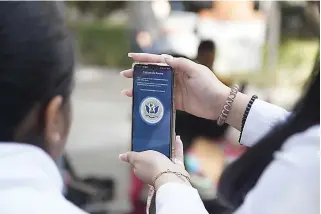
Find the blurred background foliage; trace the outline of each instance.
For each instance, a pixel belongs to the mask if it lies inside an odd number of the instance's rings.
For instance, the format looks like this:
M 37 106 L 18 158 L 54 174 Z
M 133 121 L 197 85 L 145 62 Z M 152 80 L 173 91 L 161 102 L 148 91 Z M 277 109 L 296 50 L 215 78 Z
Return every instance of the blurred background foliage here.
M 70 28 L 74 33 L 76 40 L 76 44 L 78 59 L 82 64 L 96 65 L 100 66 L 119 67 L 124 67 L 130 65 L 131 62 L 127 56 L 127 54 L 130 50 L 130 43 L 128 38 L 128 34 L 125 26 L 108 24 L 108 23 L 100 21 L 89 22 L 74 22 L 70 23 Z
M 127 56 L 130 49 L 130 42 L 127 30 L 126 23 L 115 24 L 113 21 L 108 21 L 108 16 L 115 11 L 124 9 L 127 1 L 67 1 L 67 14 L 69 22 L 69 26 L 73 33 L 76 40 L 76 44 L 78 61 L 82 64 L 115 67 L 122 67 L 130 65 L 130 61 Z
M 94 16 L 95 18 L 100 19 L 108 15 L 115 10 L 124 8 L 126 3 L 126 1 L 66 1 L 67 5 L 76 9 L 83 15 L 90 14 Z
M 76 40 L 78 59 L 81 64 L 85 64 L 112 67 L 127 67 L 131 65 L 131 61 L 127 58 L 127 53 L 131 51 L 130 37 L 127 20 L 112 18 L 113 14 L 119 12 L 125 14 L 126 5 L 126 1 L 67 1 L 67 12 L 70 28 L 73 32 Z M 308 64 L 310 65 L 314 58 L 318 44 L 318 38 L 311 38 L 311 30 L 306 28 L 305 18 L 302 18 L 302 29 L 297 32 L 292 32 L 291 24 L 291 14 L 295 13 L 304 14 L 297 8 L 290 7 L 291 2 L 282 4 L 282 28 L 281 43 L 279 49 L 279 67 L 289 69 Z M 185 2 L 184 0 L 185 7 L 197 13 L 201 8 L 209 8 L 211 5 L 211 1 Z

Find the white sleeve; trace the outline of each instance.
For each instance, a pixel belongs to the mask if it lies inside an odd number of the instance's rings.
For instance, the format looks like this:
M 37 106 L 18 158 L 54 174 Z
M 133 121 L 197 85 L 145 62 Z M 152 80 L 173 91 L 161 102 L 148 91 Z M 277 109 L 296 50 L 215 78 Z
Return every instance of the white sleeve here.
M 156 214 L 208 214 L 205 208 L 199 195 L 197 190 L 190 186 L 178 183 L 168 183 L 161 186 L 158 190 L 156 194 Z
M 250 147 L 257 142 L 276 124 L 285 120 L 291 114 L 282 108 L 257 99 L 253 104 L 249 112 L 248 116 L 246 120 L 242 134 L 240 144 Z
M 256 185 L 247 195 L 244 202 L 234 214 L 301 214 L 305 213 L 310 214 L 320 214 L 320 158 L 319 156 L 320 146 L 319 142 L 320 138 L 320 127 L 311 128 L 305 132 L 294 136 L 289 139 L 280 151 L 275 154 L 275 158 L 265 170 Z

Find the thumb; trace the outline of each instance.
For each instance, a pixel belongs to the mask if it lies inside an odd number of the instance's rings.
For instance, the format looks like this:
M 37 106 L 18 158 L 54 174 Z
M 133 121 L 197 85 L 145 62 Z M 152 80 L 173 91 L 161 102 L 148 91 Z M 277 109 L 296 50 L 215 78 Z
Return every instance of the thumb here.
M 194 62 L 193 61 L 183 57 L 175 58 L 170 55 L 164 54 L 161 55 L 164 57 L 164 61 L 178 72 L 182 72 L 191 77 L 195 76 L 197 72 L 200 68 L 200 65 Z
M 131 165 L 135 166 L 135 165 L 139 160 L 140 158 L 139 153 L 135 152 L 125 152 L 127 153 L 120 154 L 119 157 L 120 160 L 131 164 Z
M 184 159 L 183 144 L 181 140 L 180 136 L 176 136 L 176 140 L 174 146 L 174 155 L 173 162 L 180 165 L 184 167 Z

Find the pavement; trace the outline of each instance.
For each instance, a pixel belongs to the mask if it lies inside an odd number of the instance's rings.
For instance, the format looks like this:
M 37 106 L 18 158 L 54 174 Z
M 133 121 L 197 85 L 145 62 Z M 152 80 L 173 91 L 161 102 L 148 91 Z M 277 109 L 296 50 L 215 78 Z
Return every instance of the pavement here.
M 76 86 L 73 95 L 73 123 L 68 143 L 66 149 L 67 153 L 78 176 L 83 177 L 88 177 L 93 175 L 96 177 L 113 178 L 116 183 L 116 191 L 114 200 L 105 205 L 111 212 L 116 213 L 126 212 L 130 210 L 130 206 L 128 198 L 130 172 L 127 165 L 119 161 L 118 156 L 121 152 L 130 150 L 131 114 L 131 99 L 120 94 L 120 91 L 125 88 L 131 87 L 131 81 L 124 78 L 119 75 L 119 70 L 111 69 L 89 68 L 77 69 L 76 76 Z

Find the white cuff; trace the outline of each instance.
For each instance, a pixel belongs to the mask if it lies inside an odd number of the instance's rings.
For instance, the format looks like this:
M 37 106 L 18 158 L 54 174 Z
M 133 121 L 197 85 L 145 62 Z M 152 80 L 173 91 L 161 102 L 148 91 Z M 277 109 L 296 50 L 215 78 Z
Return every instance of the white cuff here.
M 157 214 L 181 214 L 179 213 L 186 214 L 196 214 L 194 213 L 203 214 L 207 214 L 207 212 L 198 193 L 198 191 L 191 186 L 179 183 L 166 183 L 159 188 L 156 193 L 156 208 Z
M 257 99 L 254 102 L 250 110 L 244 126 L 240 142 L 243 145 L 250 147 L 252 146 L 268 133 L 271 128 L 278 123 L 286 120 L 286 118 L 291 114 L 282 108 Z

